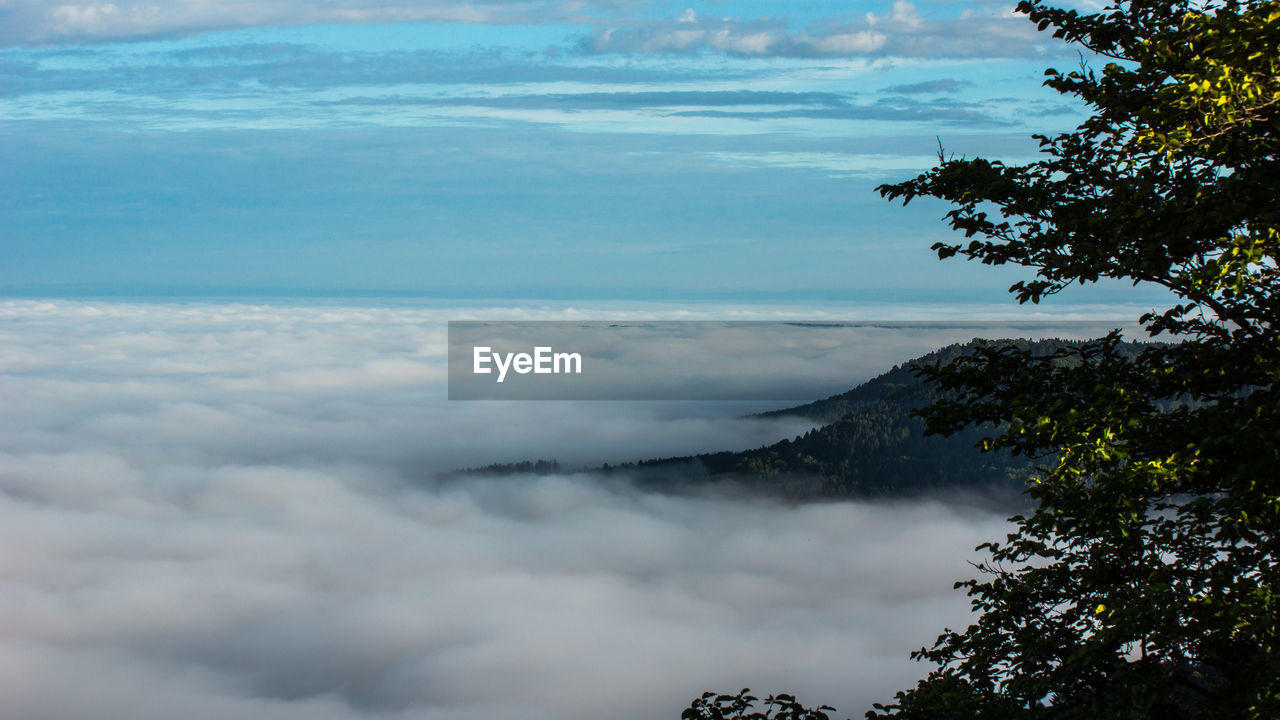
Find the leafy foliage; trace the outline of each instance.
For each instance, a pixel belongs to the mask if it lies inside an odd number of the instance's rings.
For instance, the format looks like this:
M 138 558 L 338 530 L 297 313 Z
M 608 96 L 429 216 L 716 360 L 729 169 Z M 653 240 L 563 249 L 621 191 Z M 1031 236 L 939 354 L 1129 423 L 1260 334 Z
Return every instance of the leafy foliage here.
M 1150 332 L 1179 341 L 1125 354 L 1117 335 L 1040 357 L 1015 347 L 986 347 L 924 374 L 949 397 L 924 413 L 930 430 L 949 434 L 982 422 L 1005 428 L 988 447 L 1050 460 L 1028 490 L 1038 505 L 1004 541 L 985 544 L 984 579 L 963 582 L 980 617 L 966 631 L 947 631 L 915 656 L 939 665 L 925 681 L 868 717 L 1123 718 L 1267 718 L 1280 716 L 1280 567 L 1275 558 L 1280 545 L 1280 303 L 1276 298 L 1280 239 L 1280 2 L 1124 2 L 1090 16 L 1025 0 L 1018 7 L 1042 28 L 1112 60 L 1098 73 L 1087 67 L 1065 74 L 1050 69 L 1046 85 L 1085 100 L 1094 115 L 1073 132 L 1039 139 L 1045 160 L 1017 168 L 981 159 L 947 159 L 917 179 L 880 189 L 890 199 L 934 196 L 954 204 L 946 219 L 971 241 L 934 245 L 939 256 L 1034 268 L 1034 277 L 1010 288 L 1020 302 L 1039 302 L 1069 285 L 1113 278 L 1165 287 L 1176 299 L 1170 308 L 1140 318 Z
M 697 699 L 681 714 L 681 720 L 830 720 L 827 711 L 834 712 L 834 708 L 823 706 L 816 708 L 807 708 L 797 702 L 794 696 L 783 694 L 767 697 L 759 711 L 755 709 L 758 698 L 749 694 L 749 689 L 744 689 L 736 695 L 727 695 L 708 692 Z
M 1175 341 L 1126 354 L 1117 334 L 1043 356 L 1017 347 L 987 346 L 923 373 L 944 396 L 923 413 L 929 430 L 948 434 L 983 423 L 1003 428 L 986 446 L 1043 463 L 1027 489 L 1036 506 L 1004 540 L 986 544 L 981 579 L 962 582 L 979 617 L 966 630 L 945 632 L 914 656 L 937 664 L 928 678 L 867 714 L 873 719 L 1280 718 L 1280 299 L 1280 49 L 1280 2 L 1251 0 L 1132 0 L 1088 14 L 1025 0 L 1017 8 L 1039 27 L 1104 59 L 1102 70 L 1047 71 L 1047 86 L 1082 100 L 1093 114 L 1073 132 L 1039 137 L 1042 160 L 1018 167 L 984 159 L 949 158 L 916 179 L 879 188 L 889 199 L 941 198 L 953 205 L 945 219 L 968 240 L 934 245 L 937 255 L 1026 267 L 1033 275 L 1010 288 L 1020 302 L 1037 303 L 1070 285 L 1110 278 L 1166 288 L 1172 305 L 1139 318 L 1149 333 Z

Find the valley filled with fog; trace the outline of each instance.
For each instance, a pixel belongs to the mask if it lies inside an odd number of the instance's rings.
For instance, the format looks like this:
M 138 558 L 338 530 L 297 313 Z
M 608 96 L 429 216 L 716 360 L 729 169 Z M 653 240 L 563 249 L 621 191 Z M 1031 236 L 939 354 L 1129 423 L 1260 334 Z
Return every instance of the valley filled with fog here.
M 445 320 L 465 318 L 573 319 L 583 311 L 338 305 L 23 300 L 0 303 L 0 689 L 7 716 L 46 719 L 275 718 L 464 718 L 673 718 L 703 690 L 797 693 L 806 704 L 831 704 L 853 718 L 925 673 L 907 654 L 968 619 L 967 600 L 951 584 L 972 575 L 973 546 L 1005 534 L 1004 511 L 942 499 L 794 504 L 716 493 L 656 495 L 592 473 L 441 479 L 452 468 L 556 458 L 566 470 L 654 457 L 760 446 L 813 428 L 805 419 L 743 419 L 759 406 L 732 403 L 448 402 L 445 398 Z M 795 359 L 786 372 L 840 391 L 941 344 L 1013 332 L 993 318 L 989 328 L 928 326 L 909 333 L 860 330 L 867 341 L 847 358 L 823 339 Z

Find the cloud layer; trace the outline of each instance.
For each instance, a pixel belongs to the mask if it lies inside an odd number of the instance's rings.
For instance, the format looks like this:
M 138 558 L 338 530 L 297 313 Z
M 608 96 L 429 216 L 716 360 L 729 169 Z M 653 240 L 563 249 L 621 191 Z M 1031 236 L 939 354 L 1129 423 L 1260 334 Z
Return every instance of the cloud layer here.
M 912 2 L 897 0 L 885 12 L 867 12 L 854 19 L 832 18 L 815 21 L 805 30 L 793 30 L 784 19 L 768 17 L 747 20 L 731 17 L 702 16 L 689 9 L 677 17 L 626 26 L 597 29 L 578 43 L 581 50 L 590 53 L 687 54 L 709 51 L 744 57 L 789 57 L 794 58 L 882 56 L 925 58 L 964 57 L 1036 57 L 1051 51 L 1050 46 L 1022 16 L 1006 12 L 995 14 L 965 10 L 958 17 L 926 18 Z
M 591 4 L 558 2 L 554 0 L 483 0 L 474 3 L 455 0 L 411 0 L 407 2 L 386 2 L 382 0 L 328 0 L 319 3 L 300 0 L 263 0 L 227 2 L 208 0 L 183 0 L 179 2 L 157 2 L 153 0 L 115 0 L 111 2 L 76 0 L 9 0 L 0 6 L 6 23 L 0 28 L 0 43 L 59 43 L 148 38 L 249 27 L 303 25 L 326 23 L 446 22 L 455 23 L 519 23 L 569 17 L 571 8 L 582 8 Z
M 0 689 L 8 712 L 20 717 L 148 720 L 152 718 L 670 718 L 704 689 L 791 690 L 854 715 L 920 675 L 906 653 L 966 618 L 966 602 L 949 587 L 970 572 L 967 549 L 1004 531 L 1000 514 L 942 503 L 781 505 L 738 498 L 651 496 L 584 475 L 435 481 L 432 470 L 476 460 L 529 457 L 534 448 L 591 459 L 603 450 L 616 457 L 755 443 L 796 426 L 742 423 L 725 407 L 702 412 L 526 403 L 443 403 L 443 311 L 373 307 L 8 302 L 0 311 L 0 578 Z
M 871 10 L 834 17 L 814 16 L 798 6 L 785 8 L 790 15 L 765 15 L 746 18 L 715 16 L 690 7 L 668 18 L 653 19 L 654 4 L 638 0 L 412 0 L 405 2 L 370 0 L 215 2 L 205 0 L 159 3 L 152 0 L 10 0 L 0 5 L 0 45 L 86 44 L 171 37 L 246 28 L 300 26 L 324 24 L 431 23 L 478 25 L 575 26 L 579 33 L 569 45 L 584 53 L 679 54 L 709 52 L 748 57 L 840 57 L 885 56 L 910 57 L 1031 57 L 1046 54 L 1049 46 L 1024 19 L 1003 8 L 994 13 L 981 3 L 961 8 L 944 17 L 927 17 L 908 0 L 862 4 Z

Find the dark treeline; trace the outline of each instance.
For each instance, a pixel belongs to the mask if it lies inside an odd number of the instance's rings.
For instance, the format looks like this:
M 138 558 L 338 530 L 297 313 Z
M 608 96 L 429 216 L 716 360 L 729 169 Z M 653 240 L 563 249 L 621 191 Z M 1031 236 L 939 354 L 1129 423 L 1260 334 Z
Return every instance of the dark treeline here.
M 564 470 L 559 462 L 553 459 L 547 460 L 540 459 L 536 461 L 524 461 L 512 463 L 495 463 L 479 467 L 467 468 L 448 473 L 445 477 L 451 477 L 471 475 L 501 476 L 512 475 L 543 475 L 559 473 Z

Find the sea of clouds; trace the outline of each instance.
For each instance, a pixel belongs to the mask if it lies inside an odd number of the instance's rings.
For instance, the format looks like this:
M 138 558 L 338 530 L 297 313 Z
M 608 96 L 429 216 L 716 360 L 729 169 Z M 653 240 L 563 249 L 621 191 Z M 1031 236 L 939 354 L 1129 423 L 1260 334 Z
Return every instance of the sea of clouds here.
M 583 311 L 300 304 L 14 300 L 0 303 L 0 692 L 5 717 L 116 720 L 174 718 L 443 719 L 673 718 L 703 690 L 788 691 L 855 717 L 926 671 L 906 657 L 943 629 L 968 623 L 967 601 L 951 584 L 972 575 L 973 546 L 1006 532 L 1003 511 L 941 500 L 784 504 L 757 498 L 646 493 L 589 473 L 441 480 L 443 470 L 493 463 L 554 457 L 567 467 L 762 445 L 806 430 L 803 419 L 749 420 L 735 404 L 446 402 L 445 321 L 453 319 L 573 319 Z M 832 369 L 821 353 L 802 354 L 840 390 L 934 346 L 985 333 L 937 326 L 867 345 L 858 363 Z

